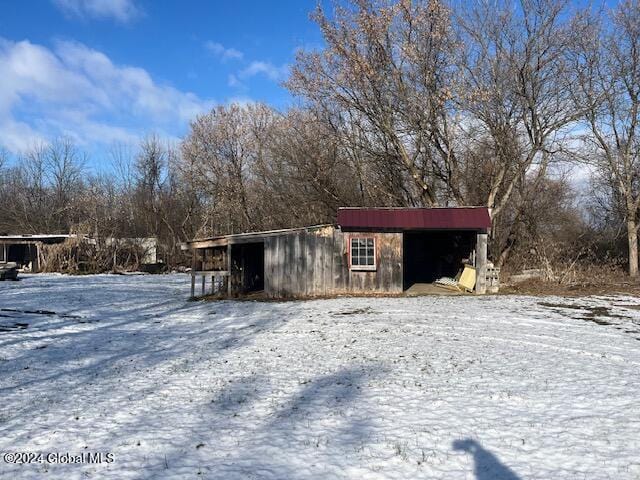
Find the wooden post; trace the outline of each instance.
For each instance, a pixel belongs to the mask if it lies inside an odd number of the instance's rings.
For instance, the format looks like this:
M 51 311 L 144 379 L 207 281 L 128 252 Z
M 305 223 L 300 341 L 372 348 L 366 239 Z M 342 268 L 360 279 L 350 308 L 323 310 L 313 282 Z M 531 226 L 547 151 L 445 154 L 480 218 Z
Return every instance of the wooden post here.
M 477 233 L 476 252 L 476 272 L 477 274 L 475 290 L 477 294 L 485 294 L 486 292 L 487 257 L 487 253 L 488 233 Z
M 205 290 L 206 276 L 205 274 L 201 274 L 202 292 L 202 296 L 206 295 L 205 294 Z
M 232 273 L 231 252 L 231 246 L 229 243 L 227 246 L 227 270 L 228 274 L 227 279 L 227 293 L 230 298 L 232 295 Z
M 34 245 L 35 251 L 35 255 L 32 261 L 32 273 L 38 273 L 40 269 L 40 250 L 38 242 L 37 241 Z
M 195 298 L 195 283 L 197 256 L 197 249 L 196 249 L 192 247 L 191 250 L 192 257 L 191 260 L 191 298 Z

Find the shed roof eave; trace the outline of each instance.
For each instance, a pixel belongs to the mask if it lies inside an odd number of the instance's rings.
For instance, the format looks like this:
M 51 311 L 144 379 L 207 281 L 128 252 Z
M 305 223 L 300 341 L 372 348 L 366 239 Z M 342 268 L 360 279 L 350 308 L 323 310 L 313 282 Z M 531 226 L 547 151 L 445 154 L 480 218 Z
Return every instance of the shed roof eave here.
M 77 236 L 73 234 L 14 234 L 12 235 L 0 235 L 0 240 L 31 240 L 54 239 L 63 239 L 75 237 Z
M 270 230 L 266 231 L 250 232 L 211 237 L 198 239 L 194 239 L 185 243 L 187 249 L 192 249 L 218 247 L 225 246 L 229 244 L 242 243 L 249 243 L 252 241 L 258 241 L 263 238 L 301 231 L 305 231 L 314 230 L 322 228 L 333 227 L 333 224 L 320 224 L 309 226 L 285 229 Z

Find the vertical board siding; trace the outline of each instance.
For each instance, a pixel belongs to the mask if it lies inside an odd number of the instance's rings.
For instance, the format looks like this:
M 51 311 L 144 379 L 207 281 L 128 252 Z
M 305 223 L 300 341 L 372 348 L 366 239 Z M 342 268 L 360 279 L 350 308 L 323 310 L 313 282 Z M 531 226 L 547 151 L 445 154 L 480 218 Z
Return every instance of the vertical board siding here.
M 326 227 L 321 229 L 298 232 L 285 233 L 265 239 L 265 292 L 268 296 L 276 298 L 281 297 L 318 296 L 351 293 L 402 293 L 402 233 L 365 233 L 360 236 L 374 237 L 376 241 L 376 271 L 350 271 L 348 257 L 349 239 L 355 233 L 344 233 L 335 227 Z
M 332 237 L 333 237 L 333 242 L 331 245 L 330 251 L 333 261 L 332 269 L 333 281 L 329 287 L 334 294 L 340 292 L 347 291 L 348 268 L 345 263 L 347 261 L 345 244 L 344 239 L 344 235 L 339 229 L 334 229 Z
M 323 242 L 324 238 L 322 236 L 310 234 L 308 236 L 310 240 L 308 244 L 309 248 L 309 264 L 313 266 L 313 274 L 307 284 L 307 295 L 325 295 L 324 276 L 323 277 L 324 269 L 323 261 L 324 259 L 324 250 L 325 246 Z

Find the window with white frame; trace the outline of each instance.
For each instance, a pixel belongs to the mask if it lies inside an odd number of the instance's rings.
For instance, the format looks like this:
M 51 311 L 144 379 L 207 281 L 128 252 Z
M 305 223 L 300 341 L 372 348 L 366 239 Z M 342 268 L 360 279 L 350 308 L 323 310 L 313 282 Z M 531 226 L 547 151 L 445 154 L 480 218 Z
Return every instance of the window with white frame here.
M 375 249 L 375 238 L 371 237 L 355 237 L 350 239 L 350 266 L 352 270 L 376 270 Z

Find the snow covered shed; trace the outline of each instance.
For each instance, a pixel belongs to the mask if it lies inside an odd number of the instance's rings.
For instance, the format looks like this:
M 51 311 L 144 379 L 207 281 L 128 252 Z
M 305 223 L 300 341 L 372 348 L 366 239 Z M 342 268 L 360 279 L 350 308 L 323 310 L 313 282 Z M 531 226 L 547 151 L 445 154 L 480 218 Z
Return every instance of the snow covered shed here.
M 431 283 L 443 276 L 455 276 L 465 262 L 474 266 L 477 272 L 476 293 L 486 293 L 487 236 L 490 226 L 489 211 L 484 207 L 450 207 L 444 208 L 339 208 L 336 225 L 319 225 L 300 228 L 236 234 L 192 240 L 185 245 L 193 254 L 191 293 L 193 297 L 198 276 L 202 286 L 202 293 L 223 293 L 231 296 L 259 291 L 269 298 L 306 297 L 347 294 L 388 293 L 399 294 L 418 283 Z

